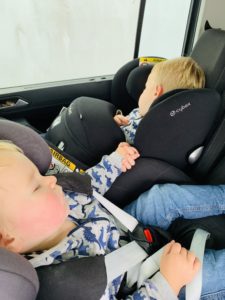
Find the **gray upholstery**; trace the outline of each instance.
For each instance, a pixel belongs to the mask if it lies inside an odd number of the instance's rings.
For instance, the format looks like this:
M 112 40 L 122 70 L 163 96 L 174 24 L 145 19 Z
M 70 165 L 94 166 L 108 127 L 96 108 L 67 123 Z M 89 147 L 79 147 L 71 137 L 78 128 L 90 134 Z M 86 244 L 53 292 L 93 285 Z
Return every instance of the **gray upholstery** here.
M 210 88 L 214 88 L 221 92 L 225 89 L 225 31 L 218 29 L 207 29 L 201 36 L 197 42 L 190 56 L 197 61 L 204 71 L 206 76 L 206 87 Z
M 0 247 L 0 299 L 5 300 L 32 300 L 36 298 L 39 287 L 39 281 L 35 270 L 29 262 L 20 255 L 11 252 Z M 0 119 L 0 139 L 10 140 L 23 149 L 26 156 L 34 162 L 43 174 L 46 172 L 51 161 L 51 154 L 47 144 L 35 131 L 23 125 L 4 119 Z
M 30 263 L 20 255 L 10 252 L 0 247 L 0 299 L 5 300 L 31 300 L 35 299 L 39 288 L 39 283 L 38 278 L 36 272 Z
M 28 127 L 15 122 L 4 119 L 0 119 L 0 139 L 10 140 L 22 149 L 27 157 L 38 167 L 39 171 L 43 174 L 47 171 L 51 161 L 51 153 L 47 144 L 41 136 L 32 129 Z

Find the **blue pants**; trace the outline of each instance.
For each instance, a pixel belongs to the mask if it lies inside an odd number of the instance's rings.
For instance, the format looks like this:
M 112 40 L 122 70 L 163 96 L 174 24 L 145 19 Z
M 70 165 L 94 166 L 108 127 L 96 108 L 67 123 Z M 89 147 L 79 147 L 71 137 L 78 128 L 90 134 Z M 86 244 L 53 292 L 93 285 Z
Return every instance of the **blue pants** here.
M 154 185 L 150 190 L 140 195 L 138 199 L 125 207 L 125 211 L 126 211 L 135 217 L 144 224 L 155 225 L 167 230 L 172 221 L 179 217 L 183 217 L 187 219 L 194 219 L 214 215 L 225 214 L 225 185 L 213 186 L 200 186 L 186 185 L 166 184 Z M 225 299 L 225 250 L 206 250 L 203 265 L 203 286 L 201 300 L 220 300 Z M 183 299 L 183 292 L 179 297 L 179 299 Z

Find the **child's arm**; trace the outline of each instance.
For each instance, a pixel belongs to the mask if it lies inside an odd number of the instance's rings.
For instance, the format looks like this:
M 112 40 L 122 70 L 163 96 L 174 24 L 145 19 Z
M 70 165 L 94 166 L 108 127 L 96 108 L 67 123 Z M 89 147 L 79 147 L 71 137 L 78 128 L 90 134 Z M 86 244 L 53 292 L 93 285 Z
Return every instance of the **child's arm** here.
M 128 143 L 123 142 L 119 144 L 119 145 L 115 152 L 110 155 L 105 155 L 100 162 L 95 166 L 91 168 L 86 171 L 92 178 L 92 186 L 95 190 L 103 195 L 110 188 L 112 184 L 115 180 L 121 173 L 121 172 L 125 172 L 133 167 L 135 163 L 135 160 L 140 156 L 136 148 L 130 146 Z
M 166 245 L 161 259 L 160 266 L 160 271 L 150 279 L 146 280 L 143 284 L 143 286 L 132 295 L 133 298 L 128 299 L 134 299 L 139 295 L 145 295 L 147 300 L 151 297 L 158 300 L 169 300 L 178 299 L 177 297 L 179 293 L 181 288 L 192 280 L 197 273 L 200 267 L 200 263 L 194 254 L 184 248 L 178 243 L 172 241 Z
M 137 107 L 136 109 L 132 110 L 128 116 L 126 116 L 126 117 L 121 114 L 118 114 L 114 116 L 114 119 L 116 123 L 120 126 L 121 126 L 121 130 L 122 130 L 125 136 L 127 142 L 132 145 L 134 142 L 134 140 L 137 128 L 142 118 L 139 112 L 139 110 Z

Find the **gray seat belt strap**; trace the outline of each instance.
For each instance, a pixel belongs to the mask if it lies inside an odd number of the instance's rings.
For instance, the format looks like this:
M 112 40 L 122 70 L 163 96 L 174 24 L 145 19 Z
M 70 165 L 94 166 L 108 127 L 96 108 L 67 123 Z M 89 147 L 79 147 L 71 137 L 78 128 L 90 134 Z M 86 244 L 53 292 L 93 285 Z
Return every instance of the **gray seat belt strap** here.
M 107 281 L 110 282 L 127 271 L 135 271 L 133 275 L 128 274 L 128 282 L 130 287 L 137 279 L 138 288 L 144 283 L 142 282 L 159 270 L 160 262 L 164 247 L 163 247 L 145 260 L 141 265 L 141 262 L 149 255 L 134 241 L 106 255 L 105 260 L 107 275 Z M 115 205 L 94 190 L 93 192 L 94 197 L 116 218 L 117 218 L 122 225 L 132 232 L 139 222 L 133 217 Z M 209 236 L 209 233 L 201 229 L 197 229 L 192 240 L 191 246 L 190 250 L 197 256 L 202 264 L 203 260 L 206 241 Z M 186 286 L 186 300 L 198 300 L 200 299 L 202 284 L 202 267 L 193 281 Z M 139 275 L 138 272 L 138 267 L 139 269 Z
M 107 283 L 111 282 L 116 278 L 121 275 L 122 275 L 127 271 L 134 267 L 138 264 L 140 263 L 148 256 L 146 252 L 134 241 L 131 242 L 106 255 L 105 257 L 105 261 L 107 277 Z
M 138 288 L 140 288 L 140 287 L 145 280 L 150 277 L 159 270 L 160 265 L 160 261 L 162 254 L 164 250 L 164 247 L 163 247 L 146 259 L 142 264 L 140 270 L 139 277 L 137 283 Z
M 93 191 L 93 196 L 110 212 L 114 217 L 118 219 L 120 223 L 124 226 L 130 231 L 132 232 L 138 224 L 138 222 L 134 217 L 127 213 L 123 210 L 108 200 L 100 194 L 95 191 Z
M 135 242 L 135 247 L 133 242 L 120 248 L 113 252 L 111 252 L 116 254 L 109 254 L 106 256 L 106 260 L 107 280 L 115 279 L 115 278 L 122 274 L 121 271 L 122 269 L 124 273 L 127 272 L 127 286 L 131 286 L 137 281 L 139 273 L 140 266 L 142 261 L 148 256 L 146 252 Z M 114 217 L 118 220 L 119 226 L 122 230 L 132 232 L 138 224 L 138 221 L 132 216 L 124 211 L 95 191 L 92 192 L 94 196 Z M 125 248 L 130 246 L 130 249 Z
M 191 251 L 197 256 L 201 263 L 201 267 L 195 278 L 190 283 L 186 285 L 186 300 L 199 300 L 201 295 L 202 283 L 202 267 L 204 255 L 206 241 L 209 237 L 211 235 L 207 232 L 201 229 L 197 229 L 193 237 L 191 245 L 190 250 Z

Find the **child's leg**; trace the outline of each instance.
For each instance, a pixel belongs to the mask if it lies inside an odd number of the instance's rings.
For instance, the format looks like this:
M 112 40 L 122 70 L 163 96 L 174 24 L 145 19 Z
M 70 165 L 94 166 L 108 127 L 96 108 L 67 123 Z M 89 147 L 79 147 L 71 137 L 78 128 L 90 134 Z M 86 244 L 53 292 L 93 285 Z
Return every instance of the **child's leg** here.
M 225 250 L 206 250 L 203 263 L 203 280 L 201 300 L 220 300 L 225 299 L 225 271 L 224 273 L 225 265 Z M 184 293 L 184 289 L 182 289 L 181 294 L 180 292 L 179 299 L 181 300 L 185 299 Z
M 123 209 L 135 217 L 141 222 L 146 225 L 153 225 L 158 226 L 164 229 L 168 228 L 172 221 L 179 217 L 183 217 L 187 219 L 194 219 L 214 215 L 225 214 L 225 185 L 219 185 L 215 186 L 209 185 L 205 186 L 187 185 L 165 184 L 153 186 L 150 190 L 140 195 L 138 199 Z

